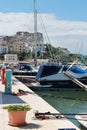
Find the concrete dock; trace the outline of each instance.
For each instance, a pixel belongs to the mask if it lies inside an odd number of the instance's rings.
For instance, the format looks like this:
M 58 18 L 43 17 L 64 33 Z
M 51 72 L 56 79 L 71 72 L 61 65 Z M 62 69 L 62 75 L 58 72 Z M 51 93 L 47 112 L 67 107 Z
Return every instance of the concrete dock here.
M 13 80 L 12 89 L 12 93 L 14 92 L 17 93 L 19 88 L 20 89 L 21 89 L 25 91 L 28 91 L 28 94 L 19 96 L 14 96 L 13 94 L 6 94 L 4 93 L 5 89 L 5 85 L 2 85 L 1 80 L 0 83 L 0 130 L 21 130 L 19 129 L 24 130 L 57 130 L 62 129 L 66 130 L 68 128 L 72 128 L 76 130 L 80 130 L 80 129 L 67 119 L 66 118 L 54 119 L 48 119 L 44 120 L 36 119 L 34 113 L 37 109 L 40 112 L 47 112 L 49 111 L 53 113 L 58 113 L 58 111 L 56 110 L 44 100 L 34 92 L 22 83 L 16 79 L 14 77 Z M 27 125 L 20 127 L 13 127 L 8 125 L 8 112 L 6 110 L 2 109 L 2 106 L 9 104 L 18 104 L 21 103 L 23 104 L 26 103 L 30 105 L 32 109 L 31 110 L 27 112 L 27 120 L 26 118 Z

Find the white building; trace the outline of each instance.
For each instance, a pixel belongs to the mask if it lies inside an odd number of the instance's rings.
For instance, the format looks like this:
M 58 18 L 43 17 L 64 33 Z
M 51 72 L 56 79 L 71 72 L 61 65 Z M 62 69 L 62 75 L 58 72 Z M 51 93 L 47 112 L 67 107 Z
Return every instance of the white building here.
M 9 62 L 17 62 L 17 58 L 18 60 L 17 55 L 18 54 L 5 54 L 4 57 L 4 61 Z
M 8 45 L 7 45 L 3 43 L 4 44 L 0 44 L 0 54 L 8 53 Z

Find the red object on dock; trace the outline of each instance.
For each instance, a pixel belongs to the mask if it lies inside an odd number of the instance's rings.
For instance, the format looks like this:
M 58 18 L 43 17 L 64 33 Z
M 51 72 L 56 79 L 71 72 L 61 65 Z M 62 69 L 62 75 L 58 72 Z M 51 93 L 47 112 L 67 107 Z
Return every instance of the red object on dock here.
M 5 84 L 5 72 L 6 68 L 2 68 L 1 71 L 1 78 L 2 84 Z

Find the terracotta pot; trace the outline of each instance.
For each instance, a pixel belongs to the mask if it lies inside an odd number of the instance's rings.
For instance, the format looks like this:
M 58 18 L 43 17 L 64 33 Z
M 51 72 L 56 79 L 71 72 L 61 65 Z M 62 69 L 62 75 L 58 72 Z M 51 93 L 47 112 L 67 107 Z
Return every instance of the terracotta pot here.
M 28 111 L 8 111 L 9 119 L 9 120 L 8 124 L 12 126 L 21 126 L 26 125 L 26 120 L 25 122 L 26 118 L 26 112 Z

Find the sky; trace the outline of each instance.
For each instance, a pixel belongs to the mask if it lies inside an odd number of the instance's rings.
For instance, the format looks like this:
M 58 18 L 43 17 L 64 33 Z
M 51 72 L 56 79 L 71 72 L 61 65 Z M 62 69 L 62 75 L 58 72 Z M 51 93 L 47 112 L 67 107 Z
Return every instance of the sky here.
M 36 0 L 37 14 L 37 30 L 38 32 L 42 32 L 44 37 L 44 43 L 49 42 L 52 46 L 57 47 L 62 47 L 67 48 L 70 52 L 71 53 L 78 53 L 82 54 L 87 55 L 87 0 Z M 15 35 L 17 31 L 23 31 L 34 32 L 34 0 L 0 0 L 0 36 L 5 35 L 9 35 L 7 36 L 14 35 Z

